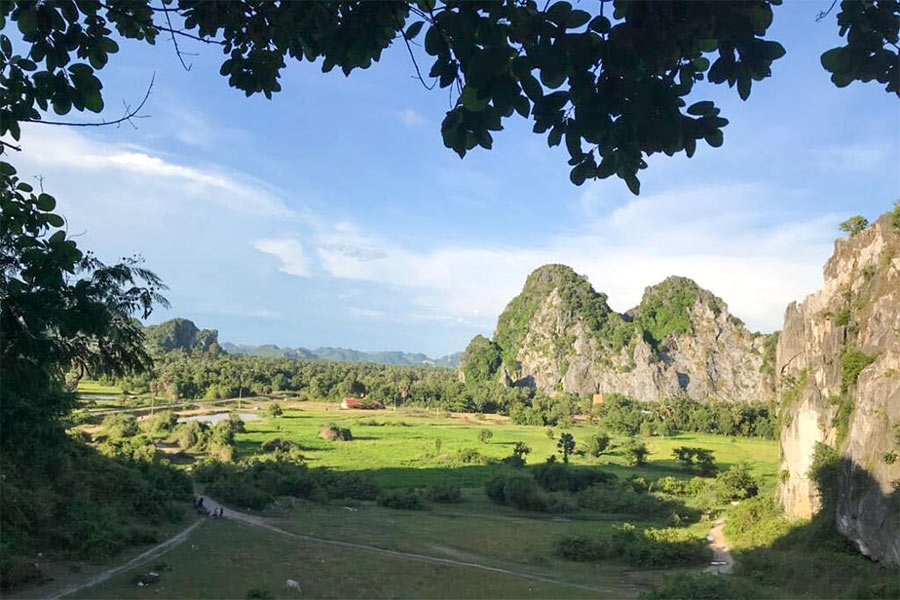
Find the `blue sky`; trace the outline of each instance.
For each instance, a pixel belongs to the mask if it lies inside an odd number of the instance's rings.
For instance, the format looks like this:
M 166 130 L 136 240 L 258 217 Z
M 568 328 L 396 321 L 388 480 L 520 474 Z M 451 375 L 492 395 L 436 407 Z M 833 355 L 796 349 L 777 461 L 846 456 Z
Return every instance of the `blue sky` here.
M 103 73 L 108 119 L 122 114 L 122 100 L 138 102 L 154 72 L 157 81 L 139 126 L 86 130 L 31 125 L 23 134 L 24 151 L 13 159 L 23 176 L 42 176 L 45 188 L 56 196 L 79 243 L 108 261 L 139 252 L 170 286 L 171 310 L 154 312 L 151 323 L 179 315 L 219 331 L 223 341 L 301 346 L 347 346 L 365 350 L 395 349 L 440 355 L 462 349 L 475 333 L 492 333 L 498 314 L 534 268 L 549 262 L 565 262 L 586 275 L 620 312 L 637 303 L 644 288 L 671 274 L 689 276 L 718 295 L 754 330 L 779 329 L 786 304 L 817 289 L 840 221 L 857 212 L 873 219 L 900 197 L 900 118 L 897 101 L 875 83 L 836 89 L 817 57 L 838 42 L 834 16 L 818 24 L 814 18 L 826 1 L 777 6 L 770 36 L 783 44 L 788 54 L 774 64 L 774 77 L 755 85 L 747 103 L 725 86 L 702 85 L 697 96 L 716 100 L 729 120 L 723 148 L 700 147 L 693 159 L 654 157 L 642 175 L 642 195 L 634 198 L 616 178 L 575 188 L 569 181 L 564 148 L 549 149 L 524 120 L 514 118 L 496 138 L 493 151 L 475 150 L 462 160 L 442 146 L 439 124 L 451 102 L 446 90 L 426 91 L 414 78 L 405 47 L 392 47 L 377 66 L 346 78 L 338 72 L 323 75 L 310 63 L 288 65 L 277 96 L 246 98 L 217 74 L 221 56 L 214 47 L 182 45 L 194 67 L 185 73 L 166 39 L 154 47 L 126 42 Z

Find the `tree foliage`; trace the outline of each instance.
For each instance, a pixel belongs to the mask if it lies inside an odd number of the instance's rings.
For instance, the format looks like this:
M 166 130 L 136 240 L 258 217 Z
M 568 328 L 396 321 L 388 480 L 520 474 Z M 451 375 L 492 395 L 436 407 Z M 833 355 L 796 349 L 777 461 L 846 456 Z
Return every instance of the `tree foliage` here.
M 558 451 L 562 456 L 564 463 L 568 463 L 569 456 L 575 451 L 575 442 L 574 437 L 569 433 L 565 432 L 560 435 L 557 444 Z
M 840 223 L 839 228 L 841 231 L 850 235 L 855 235 L 865 230 L 869 226 L 869 221 L 864 217 L 860 215 L 855 215 Z
M 97 74 L 118 51 L 121 41 L 132 40 L 155 44 L 162 33 L 177 43 L 191 38 L 219 48 L 224 56 L 219 71 L 231 86 L 249 95 L 261 93 L 269 98 L 281 89 L 280 77 L 288 61 L 319 63 L 324 73 L 339 67 L 344 74 L 371 67 L 394 42 L 406 46 L 421 80 L 454 91 L 454 102 L 440 126 L 444 144 L 462 157 L 476 146 L 491 149 L 494 135 L 514 113 L 532 122 L 535 134 L 545 135 L 550 147 L 565 143 L 574 184 L 617 175 L 635 195 L 641 189 L 637 173 L 647 167 L 646 158 L 656 153 L 694 155 L 699 142 L 721 147 L 727 121 L 707 95 L 712 89 L 703 82 L 733 86 L 744 101 L 750 96 L 753 84 L 771 76 L 773 63 L 786 53 L 780 43 L 766 38 L 778 0 L 666 2 L 602 0 L 588 13 L 564 0 L 540 5 L 536 1 L 468 2 L 457 0 L 302 2 L 202 2 L 179 0 L 157 7 L 148 0 L 96 2 L 37 2 L 24 0 L 0 4 L 0 28 L 13 21 L 18 28 L 23 49 L 5 34 L 0 37 L 0 134 L 19 140 L 22 122 L 42 121 L 47 111 L 66 116 L 71 110 L 99 112 L 104 108 L 103 85 Z M 847 44 L 824 53 L 821 60 L 837 86 L 873 79 L 886 84 L 887 91 L 899 94 L 897 59 L 898 4 L 897 0 L 843 1 L 836 19 Z M 425 77 L 417 64 L 423 53 L 433 61 Z
M 33 447 L 29 442 L 44 442 L 62 430 L 58 419 L 72 407 L 73 397 L 65 382 L 66 374 L 98 376 L 104 374 L 120 376 L 148 369 L 152 361 L 144 348 L 142 329 L 132 315 L 148 316 L 154 304 L 167 304 L 160 292 L 166 288 L 154 273 L 140 266 L 140 257 L 126 258 L 121 264 L 106 266 L 90 252 L 82 252 L 66 231 L 64 219 L 55 212 L 56 202 L 52 196 L 21 180 L 11 165 L 0 162 L 0 328 L 2 335 L 0 370 L 3 374 L 3 384 L 0 388 L 0 434 L 4 448 Z

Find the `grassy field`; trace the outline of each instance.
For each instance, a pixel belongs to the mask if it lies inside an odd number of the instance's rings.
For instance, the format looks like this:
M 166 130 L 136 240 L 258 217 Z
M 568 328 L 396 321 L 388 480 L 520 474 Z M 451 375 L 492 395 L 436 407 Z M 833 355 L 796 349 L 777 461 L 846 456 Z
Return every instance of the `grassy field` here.
M 279 532 L 231 520 L 208 521 L 187 541 L 159 559 L 75 596 L 86 598 L 244 598 L 254 587 L 279 598 L 296 596 L 284 586 L 287 579 L 299 580 L 306 597 L 477 597 L 522 598 L 634 597 L 679 570 L 638 569 L 614 560 L 588 563 L 567 561 L 554 554 L 557 541 L 565 536 L 605 533 L 627 521 L 643 527 L 665 527 L 667 523 L 651 518 L 579 510 L 561 515 L 526 512 L 490 502 L 481 487 L 487 478 L 508 468 L 498 464 L 464 464 L 457 458 L 458 451 L 473 449 L 495 460 L 510 455 L 517 440 L 530 446 L 529 465 L 537 465 L 558 452 L 545 427 L 518 426 L 497 415 L 440 414 L 423 410 L 341 411 L 334 404 L 285 402 L 282 417 L 267 418 L 264 399 L 244 399 L 243 409 L 262 418 L 246 421 L 246 432 L 236 438 L 240 458 L 258 453 L 260 444 L 277 437 L 298 443 L 309 466 L 367 473 L 385 489 L 455 483 L 463 487 L 464 501 L 456 504 L 429 503 L 425 511 L 391 510 L 372 502 L 324 503 L 285 500 L 256 515 Z M 600 467 L 625 479 L 635 474 L 650 479 L 668 475 L 688 477 L 671 455 L 674 448 L 687 445 L 713 450 L 720 470 L 745 460 L 765 490 L 774 487 L 778 445 L 771 441 L 683 433 L 675 437 L 646 439 L 650 452 L 646 466 L 628 467 L 621 446 L 627 438 L 613 436 L 614 447 L 597 459 L 576 454 L 571 460 L 573 468 Z M 318 438 L 319 426 L 332 422 L 352 430 L 353 441 L 329 442 Z M 599 429 L 583 421 L 552 433 L 570 432 L 580 447 Z M 152 568 L 163 569 L 159 584 L 137 588 L 134 578 Z M 703 536 L 711 525 L 707 520 L 687 526 L 694 535 Z M 493 432 L 487 444 L 478 440 L 482 429 Z M 439 563 L 442 559 L 483 567 Z M 391 553 L 411 553 L 431 561 Z
M 332 405 L 312 403 L 286 412 L 283 417 L 247 422 L 247 433 L 238 437 L 238 449 L 244 456 L 255 452 L 260 443 L 278 436 L 299 443 L 311 466 L 322 466 L 343 470 L 368 472 L 384 487 L 428 486 L 436 483 L 453 482 L 465 487 L 481 486 L 487 475 L 498 469 L 494 466 L 460 464 L 455 458 L 458 451 L 470 448 L 492 458 L 503 458 L 511 453 L 514 442 L 523 441 L 532 449 L 527 459 L 530 464 L 540 463 L 557 452 L 555 439 L 548 438 L 546 428 L 511 424 L 508 420 L 494 416 L 454 415 L 440 417 L 420 411 L 339 411 Z M 775 441 L 696 434 L 681 434 L 667 438 L 650 438 L 645 440 L 650 451 L 647 465 L 637 468 L 628 467 L 622 450 L 615 448 L 596 459 L 575 456 L 571 458 L 573 465 L 600 466 L 622 477 L 637 475 L 654 478 L 667 475 L 684 476 L 684 472 L 672 456 L 672 449 L 681 446 L 694 446 L 713 450 L 718 467 L 723 470 L 738 462 L 747 461 L 764 488 L 771 488 L 775 482 L 778 447 Z M 329 442 L 317 438 L 318 428 L 329 421 L 350 428 L 355 438 L 349 442 Z M 578 444 L 585 443 L 590 436 L 599 432 L 597 427 L 585 423 L 557 429 L 554 433 L 570 431 Z M 478 442 L 478 432 L 488 428 L 493 434 L 488 443 Z M 612 436 L 613 443 L 621 445 L 627 438 Z M 436 440 L 440 440 L 440 450 L 436 450 Z

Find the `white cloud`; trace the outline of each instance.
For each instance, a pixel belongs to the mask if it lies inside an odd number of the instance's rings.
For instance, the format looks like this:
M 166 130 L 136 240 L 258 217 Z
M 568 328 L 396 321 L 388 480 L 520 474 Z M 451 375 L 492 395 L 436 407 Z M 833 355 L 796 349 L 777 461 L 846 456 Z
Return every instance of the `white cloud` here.
M 424 117 L 412 109 L 406 108 L 407 109 L 400 110 L 395 113 L 398 119 L 406 126 L 418 126 L 426 123 L 427 121 Z
M 227 174 L 216 168 L 207 168 L 178 164 L 146 149 L 97 141 L 73 131 L 56 128 L 33 126 L 27 129 L 23 144 L 24 152 L 35 166 L 42 169 L 58 168 L 101 171 L 107 176 L 115 170 L 131 176 L 131 187 L 146 185 L 158 186 L 168 181 L 179 186 L 179 193 L 156 196 L 159 201 L 176 202 L 190 195 L 235 211 L 268 216 L 301 218 L 302 214 L 287 206 L 276 191 L 263 182 L 250 177 Z
M 276 256 L 280 261 L 279 271 L 295 276 L 306 277 L 310 275 L 310 262 L 304 252 L 301 243 L 295 239 L 285 238 L 283 239 L 263 239 L 255 241 L 252 245 L 259 251 Z
M 507 302 L 520 291 L 528 272 L 545 263 L 563 263 L 588 276 L 597 290 L 608 294 L 613 308 L 623 311 L 638 303 L 644 288 L 672 274 L 689 276 L 727 301 L 732 311 L 754 328 L 769 330 L 780 328 L 786 303 L 814 290 L 821 282 L 821 265 L 830 252 L 835 216 L 795 220 L 785 223 L 775 218 L 770 207 L 777 206 L 778 198 L 766 186 L 721 183 L 633 199 L 604 216 L 588 221 L 583 229 L 567 235 L 558 235 L 531 247 L 449 247 L 417 252 L 359 234 L 366 244 L 382 249 L 384 257 L 363 259 L 321 244 L 317 253 L 324 269 L 334 277 L 378 283 L 401 289 L 421 309 L 414 318 L 456 319 L 490 328 Z

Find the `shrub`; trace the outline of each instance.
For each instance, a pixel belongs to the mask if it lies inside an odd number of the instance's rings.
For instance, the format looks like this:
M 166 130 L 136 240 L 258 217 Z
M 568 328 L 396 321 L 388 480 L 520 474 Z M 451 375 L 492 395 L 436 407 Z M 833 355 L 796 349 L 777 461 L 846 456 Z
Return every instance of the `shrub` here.
M 842 231 L 852 236 L 864 231 L 868 227 L 869 223 L 867 219 L 860 215 L 855 215 L 840 223 L 838 228 Z
M 749 466 L 745 463 L 740 463 L 730 467 L 728 470 L 721 473 L 716 477 L 716 493 L 719 500 L 723 502 L 735 500 L 739 500 L 755 496 L 759 493 L 759 488 L 757 483 L 750 473 Z
M 793 525 L 785 518 L 782 511 L 772 497 L 758 496 L 741 503 L 729 511 L 724 531 L 727 538 L 736 549 L 763 546 L 771 546 L 779 539 L 787 535 Z
M 557 445 L 558 451 L 562 456 L 564 463 L 568 463 L 568 459 L 575 449 L 575 441 L 573 436 L 569 433 L 562 433 L 559 438 Z
M 321 426 L 318 435 L 321 439 L 328 441 L 349 441 L 353 440 L 351 430 L 347 428 L 343 428 L 332 422 Z
M 105 455 L 110 457 L 119 458 L 131 461 L 141 461 L 154 462 L 158 457 L 158 451 L 153 440 L 145 435 L 138 435 L 130 437 L 109 439 L 98 446 L 98 450 Z
M 136 436 L 139 432 L 139 427 L 133 414 L 127 413 L 115 413 L 105 416 L 102 423 L 104 433 L 111 439 L 116 439 Z
M 235 434 L 242 433 L 246 433 L 246 427 L 245 423 L 242 419 L 239 414 L 235 412 L 230 412 L 228 419 Z
M 646 457 L 648 456 L 649 452 L 644 442 L 638 439 L 632 438 L 625 444 L 624 449 L 625 455 L 630 466 L 640 466 L 646 463 Z
M 180 448 L 184 450 L 191 449 L 202 449 L 206 444 L 210 435 L 210 430 L 208 424 L 195 420 L 180 423 L 173 431 L 174 440 Z
M 435 502 L 444 503 L 458 503 L 463 501 L 461 490 L 459 485 L 447 483 L 435 485 L 429 488 L 426 494 L 428 499 Z
M 682 573 L 666 577 L 660 586 L 652 590 L 640 593 L 639 600 L 750 600 L 763 599 L 771 597 L 765 589 L 743 578 L 723 577 L 712 574 L 693 574 Z
M 567 512 L 574 509 L 575 505 L 565 497 L 559 494 L 550 494 L 541 489 L 533 479 L 527 475 L 518 473 L 507 475 L 499 475 L 488 480 L 485 484 L 485 492 L 493 502 L 512 506 L 522 510 L 553 513 Z
M 493 459 L 482 454 L 477 450 L 472 448 L 468 448 L 466 449 L 462 449 L 457 452 L 455 457 L 457 461 L 466 464 L 489 464 Z
M 246 595 L 247 600 L 273 600 L 274 598 L 273 594 L 269 590 L 265 588 L 251 588 Z
M 489 429 L 484 428 L 480 430 L 478 434 L 478 438 L 479 442 L 484 443 L 488 443 L 493 436 L 493 432 Z
M 605 558 L 617 558 L 632 566 L 665 568 L 702 563 L 709 560 L 711 553 L 704 538 L 694 536 L 684 529 L 646 529 L 639 531 L 631 524 L 625 523 L 611 533 L 591 538 L 581 536 L 565 538 L 557 543 L 557 554 L 570 560 L 581 561 L 594 561 Z
M 714 463 L 714 452 L 701 448 L 681 446 L 673 450 L 673 454 L 679 462 L 681 462 L 684 469 L 689 472 L 693 472 L 695 466 L 701 474 L 707 476 L 714 474 L 716 470 Z
M 411 488 L 407 490 L 394 490 L 385 492 L 378 497 L 378 504 L 387 508 L 407 510 L 423 510 L 426 508 L 421 493 L 417 490 Z
M 164 410 L 151 415 L 145 422 L 146 430 L 150 433 L 163 433 L 172 431 L 177 426 L 177 415 L 172 411 L 168 410 Z
M 266 408 L 266 415 L 271 418 L 275 418 L 279 417 L 283 415 L 283 410 L 279 404 L 274 402 L 269 404 Z
M 846 393 L 857 382 L 860 372 L 877 359 L 875 354 L 870 355 L 855 347 L 850 347 L 845 350 L 842 356 L 841 365 L 842 369 L 841 388 L 842 393 Z
M 618 485 L 595 485 L 578 493 L 576 499 L 580 507 L 601 512 L 620 514 L 628 514 L 651 517 L 664 515 L 672 512 L 673 506 L 670 502 L 660 500 L 649 494 L 636 492 L 632 489 Z
M 534 468 L 533 475 L 536 482 L 544 489 L 550 491 L 565 491 L 576 493 L 598 483 L 609 483 L 614 482 L 618 479 L 614 474 L 605 472 L 595 468 L 572 468 L 564 463 L 552 462 L 546 462 Z
M 589 456 L 596 458 L 608 449 L 610 441 L 609 436 L 604 434 L 592 436 L 589 438 L 586 451 Z
M 268 453 L 273 452 L 288 452 L 299 447 L 292 441 L 277 437 L 267 440 L 260 445 L 260 449 L 264 452 Z

